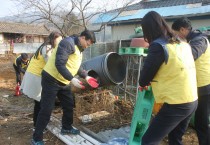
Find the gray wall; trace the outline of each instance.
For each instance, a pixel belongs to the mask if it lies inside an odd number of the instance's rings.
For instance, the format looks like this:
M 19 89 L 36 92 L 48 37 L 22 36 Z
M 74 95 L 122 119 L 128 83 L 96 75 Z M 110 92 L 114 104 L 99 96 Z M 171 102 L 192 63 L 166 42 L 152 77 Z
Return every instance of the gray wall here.
M 201 20 L 191 20 L 191 22 L 193 29 L 196 29 L 201 27 L 210 26 L 210 19 L 205 19 Z M 168 22 L 168 26 L 169 24 L 170 28 L 173 22 Z
M 124 25 L 112 26 L 112 40 L 115 41 L 115 40 L 128 39 L 131 34 L 132 36 L 135 32 L 134 33 L 134 29 L 139 26 L 141 25 L 132 24 L 134 25 Z
M 130 35 L 133 35 L 134 33 L 134 28 L 138 27 L 139 26 L 141 25 L 132 24 L 134 25 L 124 25 L 112 26 L 112 40 L 115 41 L 115 40 L 128 39 Z M 194 29 L 201 27 L 208 26 L 210 26 L 210 19 L 206 19 L 202 20 L 192 20 L 191 22 Z M 168 24 L 171 28 L 172 23 L 173 22 L 168 22 Z

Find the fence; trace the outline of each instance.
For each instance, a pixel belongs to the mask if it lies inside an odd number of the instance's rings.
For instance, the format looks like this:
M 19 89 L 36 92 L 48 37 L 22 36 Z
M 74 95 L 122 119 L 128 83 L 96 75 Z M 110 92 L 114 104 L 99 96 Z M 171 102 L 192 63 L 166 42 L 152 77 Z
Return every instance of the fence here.
M 42 43 L 14 43 L 14 46 L 13 53 L 35 53 L 35 52 Z
M 90 48 L 86 49 L 85 50 L 83 54 L 83 61 L 85 61 L 99 55 L 101 55 L 108 52 L 117 52 L 118 50 L 118 45 L 119 47 L 117 40 L 116 42 L 104 43 L 97 43 L 91 46 Z M 8 44 L 0 44 L 0 54 L 5 54 L 10 51 L 16 54 L 23 53 L 35 53 L 35 52 L 42 43 L 14 43 L 14 47 L 10 47 L 10 46 L 9 42 Z
M 83 54 L 83 61 L 85 61 L 92 58 L 103 54 L 109 52 L 118 52 L 118 47 L 119 45 L 117 41 L 116 42 L 104 43 L 97 43 L 91 46 L 90 48 L 86 49 L 85 50 Z

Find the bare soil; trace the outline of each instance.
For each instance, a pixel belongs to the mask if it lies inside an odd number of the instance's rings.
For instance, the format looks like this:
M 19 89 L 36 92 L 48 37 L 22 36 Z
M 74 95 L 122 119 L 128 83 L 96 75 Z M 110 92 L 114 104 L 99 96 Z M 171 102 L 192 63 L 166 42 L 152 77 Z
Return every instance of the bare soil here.
M 16 81 L 15 80 L 15 73 L 12 64 L 14 60 L 15 56 L 11 56 L 9 57 L 1 57 L 0 60 L 0 145 L 29 145 L 32 137 L 33 131 L 33 123 L 32 119 L 33 105 L 33 100 L 32 100 L 27 97 L 23 95 L 19 96 L 14 96 L 15 92 Z M 46 144 L 47 145 L 63 145 L 65 144 L 48 131 L 44 134 L 44 140 Z
M 4 57 L 0 56 L 0 145 L 29 145 L 32 137 L 33 131 L 33 123 L 32 119 L 33 107 L 33 100 L 30 99 L 23 95 L 19 96 L 18 97 L 14 96 L 16 83 L 15 80 L 15 75 L 14 70 L 12 64 L 14 60 L 15 56 L 8 56 Z M 96 121 L 85 125 L 81 123 L 82 122 L 75 117 L 75 124 L 78 128 L 81 125 L 83 125 L 92 131 L 96 133 L 103 130 L 115 128 L 119 128 L 120 126 L 128 124 L 131 122 L 132 112 L 132 105 L 129 104 L 122 101 L 117 101 L 114 105 L 116 106 L 112 115 L 108 118 L 101 120 Z M 195 131 L 190 126 L 184 135 L 183 139 L 184 145 L 198 145 L 197 137 Z M 47 145 L 63 145 L 65 144 L 48 131 L 44 135 L 44 140 Z M 61 115 L 61 108 L 57 107 L 54 111 L 55 114 Z M 167 145 L 168 142 L 166 137 L 161 143 L 161 145 Z

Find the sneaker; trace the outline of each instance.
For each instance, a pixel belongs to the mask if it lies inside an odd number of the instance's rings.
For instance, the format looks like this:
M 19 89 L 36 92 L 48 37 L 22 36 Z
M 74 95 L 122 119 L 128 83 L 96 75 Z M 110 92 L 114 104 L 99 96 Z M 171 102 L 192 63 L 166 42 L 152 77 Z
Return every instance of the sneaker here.
M 62 135 L 69 134 L 76 135 L 80 134 L 80 131 L 76 129 L 73 128 L 69 130 L 61 129 L 61 133 Z
M 39 141 L 35 142 L 34 138 L 33 140 L 32 138 L 31 143 L 30 145 L 44 145 L 44 142 L 43 141 Z

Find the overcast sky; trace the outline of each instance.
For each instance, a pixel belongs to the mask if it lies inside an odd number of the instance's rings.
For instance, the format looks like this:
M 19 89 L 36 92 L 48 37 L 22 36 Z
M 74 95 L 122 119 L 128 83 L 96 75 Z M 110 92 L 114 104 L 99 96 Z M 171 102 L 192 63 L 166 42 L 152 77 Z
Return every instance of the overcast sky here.
M 17 9 L 13 1 L 12 3 L 10 0 L 1 0 L 0 9 L 1 10 L 0 13 L 0 17 L 3 17 L 17 14 Z M 94 0 L 92 1 L 93 7 L 94 7 L 98 5 L 98 6 L 102 3 L 100 2 L 107 3 L 108 1 L 108 5 L 111 5 L 108 8 L 108 10 L 117 8 L 116 7 L 116 4 L 114 3 L 118 3 L 117 4 L 118 9 L 121 5 L 122 7 L 122 2 L 125 1 L 129 1 L 127 0 L 104 0 L 106 1 L 102 0 L 103 1 L 99 0 Z M 141 0 L 131 0 L 135 2 L 139 1 Z M 57 1 L 61 1 L 59 0 L 54 0 Z
M 0 6 L 0 11 L 1 9 L 0 13 L 0 17 L 9 16 L 9 15 L 13 15 L 12 12 L 14 8 L 14 4 L 8 0 L 2 0 Z

